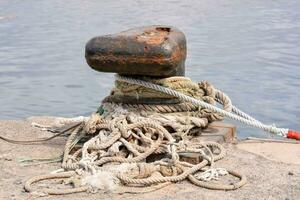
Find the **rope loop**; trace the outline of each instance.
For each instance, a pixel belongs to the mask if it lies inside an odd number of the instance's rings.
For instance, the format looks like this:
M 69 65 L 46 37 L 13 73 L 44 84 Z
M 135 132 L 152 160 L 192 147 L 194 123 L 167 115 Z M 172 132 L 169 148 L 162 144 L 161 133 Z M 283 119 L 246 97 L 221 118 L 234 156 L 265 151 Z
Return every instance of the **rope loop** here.
M 214 189 L 234 190 L 246 184 L 245 177 L 231 171 L 220 168 L 215 168 L 215 162 L 225 157 L 225 148 L 218 143 L 205 141 L 191 142 L 189 138 L 213 121 L 220 120 L 225 116 L 224 112 L 230 112 L 235 109 L 227 95 L 217 90 L 208 82 L 195 83 L 184 77 L 175 77 L 163 79 L 154 79 L 144 78 L 150 82 L 132 79 L 127 77 L 117 76 L 116 84 L 109 97 L 104 100 L 98 112 L 94 113 L 70 134 L 67 140 L 63 157 L 62 168 L 69 173 L 41 176 L 35 177 L 27 181 L 25 189 L 30 192 L 34 191 L 30 185 L 41 180 L 56 178 L 80 178 L 80 187 L 72 188 L 64 193 L 104 189 L 111 191 L 120 188 L 130 192 L 135 191 L 144 192 L 162 188 L 171 183 L 187 179 L 199 186 Z M 115 100 L 123 96 L 151 98 L 179 99 L 178 103 L 159 105 L 161 104 L 136 104 L 120 103 Z M 233 184 L 227 184 L 219 182 L 220 177 L 229 174 L 241 180 Z M 42 190 L 49 194 L 63 194 L 62 190 Z M 223 112 L 219 112 L 212 106 L 218 103 L 223 104 Z M 252 122 L 259 123 L 241 112 L 239 113 Z M 209 181 L 218 179 L 218 183 Z M 80 175 L 75 172 L 81 170 Z M 195 103 L 199 101 L 206 104 Z M 146 189 L 141 190 L 141 186 Z

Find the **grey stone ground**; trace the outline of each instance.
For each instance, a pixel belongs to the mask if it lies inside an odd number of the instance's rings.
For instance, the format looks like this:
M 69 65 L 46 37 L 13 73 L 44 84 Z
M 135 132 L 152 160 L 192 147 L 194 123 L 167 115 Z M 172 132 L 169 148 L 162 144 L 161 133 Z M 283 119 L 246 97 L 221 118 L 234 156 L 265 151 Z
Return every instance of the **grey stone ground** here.
M 42 197 L 42 199 L 64 199 L 68 200 L 91 199 L 144 199 L 142 200 L 153 199 L 159 200 L 168 199 L 270 199 L 286 199 L 295 200 L 300 199 L 300 170 L 299 159 L 292 151 L 290 155 L 285 155 L 283 162 L 276 156 L 268 160 L 268 155 L 263 153 L 273 148 L 277 149 L 275 144 L 268 149 L 260 148 L 259 154 L 249 153 L 245 146 L 233 145 L 226 144 L 226 148 L 228 152 L 226 157 L 217 163 L 218 166 L 236 170 L 247 175 L 248 180 L 248 184 L 240 189 L 233 191 L 216 191 L 204 189 L 193 185 L 187 181 L 177 183 L 160 190 L 151 193 L 131 195 L 133 194 L 112 195 L 108 194 L 86 194 L 86 193 L 61 196 L 50 196 Z M 32 157 L 36 158 L 47 157 L 55 157 L 61 153 L 64 145 L 64 139 L 58 138 L 43 144 L 33 145 L 16 145 L 0 141 L 0 199 L 31 199 L 31 195 L 24 191 L 23 186 L 26 179 L 39 174 L 45 174 L 59 168 L 59 163 L 24 167 L 17 160 L 23 157 Z M 48 134 L 30 126 L 32 121 L 49 124 L 54 118 L 42 117 L 36 117 L 31 119 L 16 121 L 18 120 L 4 120 L 0 121 L 0 135 L 14 139 L 25 140 L 34 139 L 38 137 L 44 137 Z M 296 144 L 292 147 L 300 150 L 300 144 Z M 253 153 L 253 145 L 258 145 L 254 143 L 248 147 Z M 287 150 L 289 144 L 285 144 Z M 290 156 L 290 160 L 285 158 Z

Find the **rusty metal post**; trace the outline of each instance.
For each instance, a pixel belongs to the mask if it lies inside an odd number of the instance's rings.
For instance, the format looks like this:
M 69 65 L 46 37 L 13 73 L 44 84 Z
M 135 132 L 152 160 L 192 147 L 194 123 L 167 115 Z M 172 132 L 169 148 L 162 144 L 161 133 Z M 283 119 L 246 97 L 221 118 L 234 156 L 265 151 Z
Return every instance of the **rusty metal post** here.
M 134 75 L 160 77 L 184 76 L 185 72 L 186 46 L 186 40 L 184 34 L 179 30 L 177 28 L 164 26 L 146 26 L 132 29 L 115 34 L 96 37 L 91 39 L 86 45 L 86 52 L 85 54 L 87 62 L 93 69 L 102 72 L 112 72 L 124 75 Z

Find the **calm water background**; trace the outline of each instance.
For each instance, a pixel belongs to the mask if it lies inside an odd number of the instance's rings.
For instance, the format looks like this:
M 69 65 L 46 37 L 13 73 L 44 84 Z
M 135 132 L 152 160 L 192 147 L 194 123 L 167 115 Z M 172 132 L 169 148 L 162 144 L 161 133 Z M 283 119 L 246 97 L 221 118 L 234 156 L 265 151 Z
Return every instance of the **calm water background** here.
M 42 1 L 25 0 L 0 0 L 0 119 L 20 119 L 35 115 L 46 115 L 65 116 L 88 115 L 96 109 L 102 99 L 111 89 L 113 82 L 113 74 L 98 73 L 90 69 L 85 62 L 84 52 L 85 43 L 94 36 L 118 32 L 133 27 L 145 25 L 160 24 L 172 25 L 178 27 L 186 34 L 188 42 L 188 56 L 186 64 L 186 75 L 195 80 L 208 80 L 218 88 L 226 92 L 237 106 L 267 123 L 274 123 L 278 126 L 289 127 L 300 130 L 300 4 L 300 0 L 243 0 L 213 1 L 209 0 L 179 1 L 163 1 L 153 0 L 149 1 L 71 0 L 46 0 Z M 241 137 L 250 136 L 268 136 L 263 132 L 240 125 L 239 133 Z

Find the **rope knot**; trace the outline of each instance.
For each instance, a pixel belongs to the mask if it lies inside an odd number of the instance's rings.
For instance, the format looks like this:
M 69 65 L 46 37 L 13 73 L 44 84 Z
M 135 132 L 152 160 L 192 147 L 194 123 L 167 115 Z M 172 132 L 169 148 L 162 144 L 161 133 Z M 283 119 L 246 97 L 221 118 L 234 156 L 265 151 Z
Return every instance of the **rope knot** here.
M 228 171 L 226 169 L 222 168 L 211 168 L 207 170 L 202 173 L 198 174 L 195 175 L 196 178 L 202 181 L 205 181 L 218 180 L 220 176 L 223 176 L 228 175 Z

